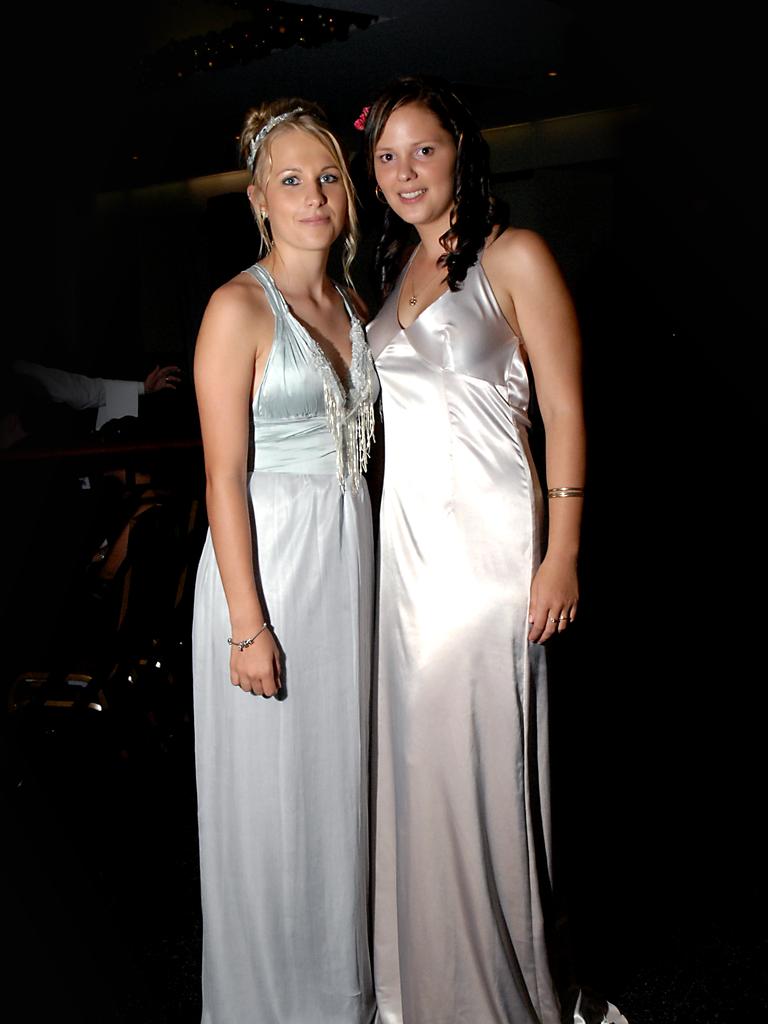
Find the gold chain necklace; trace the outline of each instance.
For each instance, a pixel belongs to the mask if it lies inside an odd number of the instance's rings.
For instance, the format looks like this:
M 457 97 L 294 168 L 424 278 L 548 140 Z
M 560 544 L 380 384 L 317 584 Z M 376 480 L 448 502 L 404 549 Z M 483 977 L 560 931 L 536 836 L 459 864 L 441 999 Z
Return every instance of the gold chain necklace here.
M 417 296 L 415 286 L 412 285 L 411 290 L 411 294 L 408 300 L 409 306 L 413 307 L 417 305 Z M 436 276 L 445 270 L 445 267 L 441 264 L 438 268 L 437 272 L 431 276 L 425 283 L 424 288 L 432 282 Z M 410 270 L 410 275 L 413 279 L 413 264 Z

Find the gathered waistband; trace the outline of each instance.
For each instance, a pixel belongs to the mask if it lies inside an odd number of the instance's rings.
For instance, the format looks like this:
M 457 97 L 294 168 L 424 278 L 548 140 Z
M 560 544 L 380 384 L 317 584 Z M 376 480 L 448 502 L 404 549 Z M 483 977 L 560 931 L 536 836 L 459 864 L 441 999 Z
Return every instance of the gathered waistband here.
M 337 470 L 337 453 L 333 437 L 328 428 L 325 416 L 285 419 L 254 422 L 253 472 L 275 472 L 305 474 L 335 474 Z

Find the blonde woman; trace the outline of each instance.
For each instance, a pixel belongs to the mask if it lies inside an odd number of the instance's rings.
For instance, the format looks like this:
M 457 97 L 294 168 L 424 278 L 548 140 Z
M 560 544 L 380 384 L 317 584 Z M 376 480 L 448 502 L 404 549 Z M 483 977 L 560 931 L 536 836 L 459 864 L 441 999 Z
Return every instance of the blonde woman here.
M 343 155 L 319 108 L 304 99 L 286 99 L 251 110 L 242 129 L 241 146 L 252 177 L 247 193 L 267 252 L 264 258 L 217 290 L 206 309 L 197 344 L 195 374 L 205 456 L 210 530 L 197 577 L 194 631 L 196 750 L 204 931 L 202 1024 L 305 1024 L 370 1024 L 374 1017 L 366 926 L 367 872 L 366 763 L 373 572 L 370 504 L 363 475 L 371 439 L 376 382 L 354 300 L 326 275 L 330 246 L 343 234 L 347 272 L 355 248 L 356 226 L 352 187 Z

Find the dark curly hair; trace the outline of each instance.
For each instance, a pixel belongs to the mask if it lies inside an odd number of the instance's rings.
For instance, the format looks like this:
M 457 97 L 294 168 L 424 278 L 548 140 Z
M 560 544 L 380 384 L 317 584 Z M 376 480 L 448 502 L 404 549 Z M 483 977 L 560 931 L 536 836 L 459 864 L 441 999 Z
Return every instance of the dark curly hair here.
M 365 123 L 365 141 L 369 174 L 374 177 L 374 154 L 377 143 L 391 114 L 401 107 L 415 103 L 427 107 L 453 137 L 457 148 L 454 187 L 454 202 L 450 217 L 450 228 L 439 240 L 446 251 L 441 260 L 447 271 L 446 279 L 451 292 L 460 289 L 469 268 L 475 264 L 486 237 L 501 219 L 502 210 L 490 192 L 490 167 L 488 146 L 471 114 L 446 80 L 429 76 L 403 76 L 389 84 L 371 107 Z M 376 251 L 376 271 L 383 298 L 390 292 L 402 267 L 404 249 L 410 227 L 388 207 L 385 212 L 382 236 Z

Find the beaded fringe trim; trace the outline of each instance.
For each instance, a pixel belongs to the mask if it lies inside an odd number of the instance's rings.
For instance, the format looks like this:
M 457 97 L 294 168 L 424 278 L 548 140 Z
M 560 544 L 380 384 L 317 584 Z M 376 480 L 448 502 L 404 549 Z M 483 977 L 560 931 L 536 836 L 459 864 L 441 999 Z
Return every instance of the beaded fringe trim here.
M 351 324 L 352 361 L 350 369 L 351 386 L 346 396 L 336 373 L 319 346 L 315 346 L 315 363 L 323 382 L 324 401 L 328 426 L 335 443 L 337 458 L 337 474 L 340 485 L 343 491 L 348 481 L 352 493 L 357 493 L 363 473 L 367 467 L 375 424 L 373 400 L 373 365 L 361 322 L 356 317 Z

